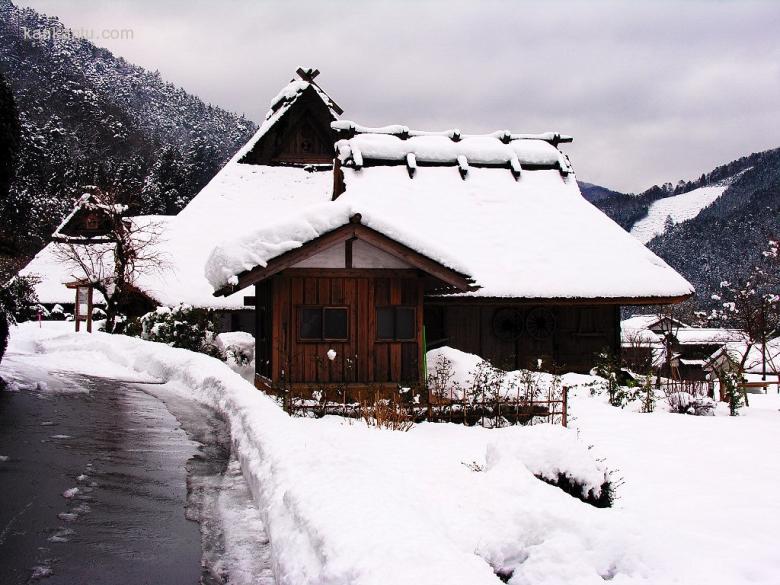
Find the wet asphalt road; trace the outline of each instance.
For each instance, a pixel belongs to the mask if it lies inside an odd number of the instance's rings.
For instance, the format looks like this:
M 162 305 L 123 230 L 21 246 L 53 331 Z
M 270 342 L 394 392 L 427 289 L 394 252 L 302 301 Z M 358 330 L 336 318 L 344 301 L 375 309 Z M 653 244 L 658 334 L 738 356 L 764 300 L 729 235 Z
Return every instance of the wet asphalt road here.
M 0 392 L 0 456 L 9 458 L 0 462 L 0 584 L 23 584 L 43 580 L 47 585 L 70 584 L 113 585 L 192 584 L 212 581 L 201 567 L 202 553 L 200 525 L 186 518 L 198 518 L 199 497 L 188 497 L 187 480 L 196 496 L 203 479 L 223 473 L 228 462 L 229 440 L 225 424 L 210 412 L 199 412 L 196 407 L 181 408 L 181 417 L 194 440 L 207 442 L 204 447 L 190 439 L 180 423 L 159 399 L 131 384 L 82 377 L 78 383 L 94 390 L 88 394 L 60 395 L 30 391 Z

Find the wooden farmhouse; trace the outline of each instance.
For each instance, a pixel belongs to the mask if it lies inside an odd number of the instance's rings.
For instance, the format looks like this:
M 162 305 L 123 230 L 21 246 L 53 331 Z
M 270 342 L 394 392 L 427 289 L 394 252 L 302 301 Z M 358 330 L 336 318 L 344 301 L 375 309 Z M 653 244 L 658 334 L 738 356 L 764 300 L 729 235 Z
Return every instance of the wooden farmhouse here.
M 425 351 L 445 345 L 483 356 L 502 368 L 542 367 L 584 372 L 592 368 L 594 355 L 604 349 L 620 352 L 620 306 L 676 303 L 692 295 L 692 287 L 672 269 L 586 201 L 580 194 L 569 159 L 557 148 L 572 138 L 552 133 L 534 135 L 505 132 L 474 136 L 455 130 L 440 132 L 416 131 L 400 125 L 369 129 L 337 118 L 341 111 L 315 83 L 313 71 L 299 71 L 299 77 L 275 100 L 267 120 L 236 162 L 261 173 L 276 168 L 299 168 L 306 174 L 327 176 L 329 198 L 276 216 L 215 247 L 205 271 L 219 298 L 246 291 L 245 302 L 255 309 L 257 385 L 272 388 L 283 384 L 301 388 L 333 384 L 355 388 L 371 385 L 392 388 L 423 383 Z
M 410 386 L 424 382 L 426 351 L 445 345 L 482 356 L 503 368 L 537 367 L 585 372 L 601 350 L 621 351 L 620 306 L 676 303 L 690 296 L 694 289 L 681 276 L 582 197 L 569 158 L 559 149 L 572 139 L 556 133 L 522 134 L 505 131 L 476 135 L 454 129 L 441 132 L 421 131 L 398 125 L 370 129 L 342 118 L 343 110 L 317 85 L 317 71 L 301 69 L 272 101 L 270 111 L 254 136 L 177 216 L 156 219 L 166 224 L 162 251 L 168 266 L 159 273 L 141 275 L 133 286 L 155 305 L 175 306 L 180 303 L 214 310 L 221 330 L 244 330 L 256 335 L 256 383 L 267 388 L 337 384 L 350 388 Z M 83 277 L 60 264 L 50 244 L 21 273 L 41 276 L 36 292 L 43 303 L 73 302 L 73 292 L 65 286 Z M 83 235 L 101 221 L 79 211 L 70 220 Z

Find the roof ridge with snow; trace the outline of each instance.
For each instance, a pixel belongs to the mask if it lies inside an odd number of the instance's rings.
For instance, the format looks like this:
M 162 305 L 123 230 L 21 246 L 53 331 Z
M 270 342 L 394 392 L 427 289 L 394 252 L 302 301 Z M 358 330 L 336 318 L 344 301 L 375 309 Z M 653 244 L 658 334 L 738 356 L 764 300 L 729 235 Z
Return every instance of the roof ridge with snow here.
M 342 165 L 358 169 L 371 163 L 388 164 L 407 164 L 410 177 L 414 177 L 417 165 L 457 165 L 463 178 L 467 176 L 470 165 L 509 168 L 515 179 L 519 179 L 524 168 L 539 169 L 557 169 L 564 176 L 573 172 L 568 157 L 557 148 L 558 144 L 571 141 L 572 137 L 552 132 L 540 134 L 517 134 L 506 130 L 480 135 L 463 134 L 457 129 L 436 132 L 413 130 L 403 125 L 393 125 L 375 128 L 365 127 L 348 120 L 339 120 L 331 123 L 331 128 L 341 136 L 335 146 L 337 159 Z

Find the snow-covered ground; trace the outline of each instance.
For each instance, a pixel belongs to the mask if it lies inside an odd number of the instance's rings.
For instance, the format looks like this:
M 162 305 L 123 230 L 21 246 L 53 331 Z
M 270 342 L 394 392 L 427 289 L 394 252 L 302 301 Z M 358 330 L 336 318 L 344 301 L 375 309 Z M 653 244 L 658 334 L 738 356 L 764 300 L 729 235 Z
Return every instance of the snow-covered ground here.
M 780 462 L 767 451 L 780 440 L 780 401 L 776 395 L 751 397 L 753 406 L 740 417 L 696 417 L 664 413 L 642 414 L 610 407 L 584 387 L 574 391 L 571 406 L 573 431 L 549 426 L 484 429 L 445 424 L 419 424 L 406 433 L 376 429 L 330 416 L 319 420 L 287 417 L 273 402 L 214 358 L 131 338 L 24 326 L 14 329 L 9 354 L 14 368 L 28 360 L 53 360 L 57 368 L 80 368 L 86 355 L 93 367 L 121 367 L 122 372 L 167 381 L 170 388 L 219 410 L 229 419 L 235 451 L 268 529 L 278 584 L 501 583 L 496 572 L 512 576 L 509 583 L 681 583 L 690 584 L 775 583 L 780 564 L 773 540 L 780 517 L 780 506 L 774 493 L 780 480 Z M 594 484 L 603 472 L 600 458 L 624 480 L 615 509 L 596 509 L 533 477 L 563 471 Z
M 643 243 L 647 243 L 656 236 L 664 233 L 667 217 L 671 217 L 674 223 L 680 223 L 694 218 L 704 209 L 720 197 L 727 188 L 727 185 L 702 187 L 682 194 L 657 200 L 650 205 L 647 216 L 635 223 L 630 232 Z

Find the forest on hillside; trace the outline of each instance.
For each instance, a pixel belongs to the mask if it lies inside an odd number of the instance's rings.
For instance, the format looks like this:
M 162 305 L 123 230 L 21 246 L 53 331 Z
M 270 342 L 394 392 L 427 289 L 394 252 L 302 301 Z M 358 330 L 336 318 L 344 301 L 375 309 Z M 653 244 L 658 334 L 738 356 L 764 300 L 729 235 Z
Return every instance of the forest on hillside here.
M 180 210 L 257 128 L 252 121 L 209 104 L 162 79 L 160 74 L 131 64 L 84 39 L 70 36 L 58 19 L 0 0 L 0 96 L 4 122 L 0 129 L 7 145 L 9 164 L 0 169 L 0 254 L 24 258 L 39 250 L 88 184 L 116 193 L 136 214 L 174 214 Z

